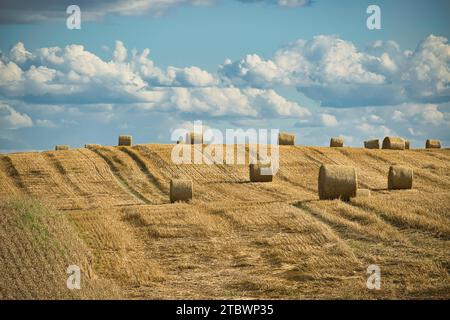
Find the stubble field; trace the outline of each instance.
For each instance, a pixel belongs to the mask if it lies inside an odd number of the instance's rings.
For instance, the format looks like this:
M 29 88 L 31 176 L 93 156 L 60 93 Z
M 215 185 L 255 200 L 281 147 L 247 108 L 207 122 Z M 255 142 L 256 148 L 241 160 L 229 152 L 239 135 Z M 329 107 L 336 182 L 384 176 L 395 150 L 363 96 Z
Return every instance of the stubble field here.
M 272 183 L 250 183 L 248 165 L 174 165 L 170 157 L 173 145 L 138 145 L 133 147 L 108 147 L 0 155 L 0 299 L 17 298 L 63 298 L 200 299 L 204 298 L 285 299 L 361 299 L 450 298 L 450 150 L 379 150 L 290 146 L 280 146 L 280 169 Z M 372 189 L 372 197 L 343 200 L 319 201 L 317 191 L 317 176 L 321 164 L 342 164 L 356 166 L 360 188 Z M 390 164 L 405 164 L 415 169 L 413 190 L 387 191 L 387 176 Z M 169 183 L 172 178 L 192 178 L 194 185 L 194 200 L 190 203 L 169 203 Z M 74 263 L 82 268 L 81 290 L 70 291 L 66 287 L 66 268 Z M 366 285 L 367 267 L 376 263 L 381 269 L 381 290 L 369 290 Z

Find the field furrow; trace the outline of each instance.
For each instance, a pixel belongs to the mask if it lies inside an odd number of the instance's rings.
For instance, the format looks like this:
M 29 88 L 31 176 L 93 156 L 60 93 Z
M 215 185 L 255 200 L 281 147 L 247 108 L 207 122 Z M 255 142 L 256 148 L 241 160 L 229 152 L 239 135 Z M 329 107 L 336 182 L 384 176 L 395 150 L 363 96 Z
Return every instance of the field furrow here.
M 132 147 L 103 147 L 4 155 L 0 156 L 0 279 L 9 290 L 0 290 L 0 299 L 11 298 L 74 297 L 65 288 L 67 264 L 80 264 L 86 277 L 86 288 L 75 297 L 123 297 L 135 299 L 171 299 L 244 298 L 248 299 L 349 298 L 361 299 L 386 298 L 448 298 L 450 294 L 450 150 L 370 150 L 359 148 L 337 148 L 280 146 L 279 170 L 271 183 L 250 183 L 248 163 L 253 146 L 235 146 L 227 151 L 230 155 L 242 147 L 245 152 L 245 164 L 174 164 L 171 159 L 172 145 L 137 145 Z M 371 189 L 372 196 L 352 198 L 347 202 L 337 200 L 318 200 L 318 174 L 321 164 L 353 165 L 358 171 L 358 187 Z M 391 164 L 407 165 L 414 170 L 413 190 L 387 190 L 387 174 Z M 170 181 L 175 178 L 192 179 L 195 197 L 188 203 L 169 203 Z M 366 285 L 368 265 L 377 264 L 382 271 L 382 291 L 368 290 Z M 46 206 L 61 210 L 54 213 L 28 202 L 30 197 L 37 199 Z M 187 146 L 192 156 L 207 146 Z

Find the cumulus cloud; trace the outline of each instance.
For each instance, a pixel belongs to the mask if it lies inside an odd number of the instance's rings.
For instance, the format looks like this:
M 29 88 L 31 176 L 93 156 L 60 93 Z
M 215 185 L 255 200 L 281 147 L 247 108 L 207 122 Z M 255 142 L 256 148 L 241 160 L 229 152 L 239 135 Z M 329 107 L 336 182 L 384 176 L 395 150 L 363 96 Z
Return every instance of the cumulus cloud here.
M 422 41 L 413 52 L 407 51 L 402 52 L 398 44 L 393 41 L 376 41 L 364 51 L 360 51 L 353 43 L 334 36 L 319 35 L 310 40 L 298 40 L 277 51 L 271 59 L 265 60 L 254 54 L 233 62 L 228 60 L 220 67 L 219 72 L 226 82 L 242 87 L 272 87 L 282 85 L 294 86 L 301 92 L 310 98 L 322 102 L 323 106 L 341 107 L 391 105 L 409 102 L 424 103 L 440 103 L 450 101 L 450 46 L 446 38 L 431 35 Z
M 332 127 L 337 125 L 338 123 L 338 122 L 335 116 L 328 114 L 322 114 L 321 117 L 322 124 L 327 127 Z
M 123 63 L 126 60 L 127 56 L 127 50 L 122 41 L 116 41 L 115 45 L 115 49 L 113 53 L 114 61 L 119 63 Z
M 431 35 L 420 43 L 415 51 L 407 61 L 408 67 L 402 75 L 402 79 L 407 83 L 407 88 L 410 95 L 418 100 L 434 102 L 442 102 L 449 101 L 450 95 L 450 46 L 446 38 Z
M 257 117 L 269 116 L 282 117 L 301 117 L 309 115 L 309 111 L 295 102 L 289 101 L 278 94 L 273 89 L 239 88 L 221 82 L 218 76 L 194 66 L 182 68 L 170 66 L 164 70 L 156 66 L 150 57 L 150 49 L 144 49 L 141 53 L 134 49 L 128 55 L 128 50 L 121 41 L 116 41 L 115 48 L 109 61 L 103 60 L 80 45 L 69 45 L 63 48 L 56 47 L 44 48 L 28 52 L 23 44 L 17 44 L 7 53 L 3 54 L 0 60 L 0 94 L 7 98 L 43 104 L 57 104 L 61 103 L 72 104 L 95 105 L 123 104 L 142 109 L 197 114 L 216 117 L 232 116 Z
M 402 51 L 394 41 L 376 41 L 362 52 L 351 43 L 335 37 L 320 36 L 308 41 L 299 40 L 281 49 L 267 60 L 256 54 L 249 54 L 235 61 L 226 60 L 214 74 L 195 66 L 161 68 L 153 61 L 150 50 L 128 49 L 123 42 L 117 41 L 108 59 L 103 59 L 80 45 L 73 44 L 62 47 L 48 47 L 29 51 L 23 43 L 18 43 L 0 56 L 0 99 L 5 102 L 0 114 L 0 121 L 2 132 L 18 132 L 10 130 L 33 125 L 44 127 L 62 127 L 82 122 L 87 112 L 90 120 L 105 123 L 117 123 L 118 118 L 134 124 L 133 114 L 157 113 L 176 118 L 201 118 L 208 121 L 234 121 L 238 119 L 243 123 L 255 123 L 263 121 L 265 126 L 272 125 L 283 127 L 285 123 L 300 129 L 309 143 L 328 140 L 330 135 L 351 137 L 358 146 L 364 139 L 382 137 L 389 134 L 403 136 L 417 142 L 427 137 L 445 138 L 450 128 L 450 105 L 448 97 L 449 46 L 445 38 L 430 36 L 420 43 L 415 51 Z M 306 107 L 279 94 L 281 86 L 296 88 L 310 98 L 323 103 L 321 107 Z
M 32 55 L 31 53 L 27 51 L 23 43 L 22 42 L 18 42 L 17 44 L 12 47 L 10 51 L 9 56 L 11 60 L 12 61 L 19 64 L 22 64 L 28 60 Z
M 192 87 L 205 87 L 219 84 L 215 77 L 208 72 L 197 67 L 193 66 L 191 67 L 183 68 L 169 67 L 167 71 L 168 83 L 173 86 Z
M 26 114 L 20 113 L 15 110 L 7 104 L 0 103 L 0 128 L 5 129 L 15 129 L 33 126 L 33 122 L 31 118 Z
M 255 54 L 251 54 L 238 61 L 232 62 L 228 59 L 219 67 L 219 72 L 224 77 L 221 79 L 227 83 L 239 86 L 246 86 L 247 83 L 253 87 L 260 87 L 260 88 L 269 86 L 274 83 L 281 83 L 285 77 L 284 78 L 285 72 L 280 68 L 271 60 L 264 60 Z

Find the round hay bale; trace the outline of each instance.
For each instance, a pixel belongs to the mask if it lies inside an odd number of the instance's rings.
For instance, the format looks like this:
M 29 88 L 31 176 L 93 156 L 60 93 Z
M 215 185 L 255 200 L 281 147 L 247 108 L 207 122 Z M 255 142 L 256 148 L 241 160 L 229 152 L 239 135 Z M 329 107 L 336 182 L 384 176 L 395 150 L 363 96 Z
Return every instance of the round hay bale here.
M 318 185 L 319 198 L 322 200 L 329 199 L 339 199 L 348 200 L 352 197 L 356 196 L 357 188 L 357 173 L 355 168 L 351 166 L 335 165 L 322 165 L 319 170 Z
M 71 149 L 70 148 L 68 145 L 56 145 L 55 148 L 56 151 L 67 150 Z
M 101 145 L 99 144 L 85 144 L 85 148 L 94 148 L 101 147 Z
M 380 147 L 379 139 L 373 139 L 375 140 L 370 140 L 364 141 L 364 147 L 368 149 L 379 149 Z
M 413 170 L 408 167 L 398 165 L 394 165 L 390 167 L 388 177 L 388 190 L 399 189 L 412 189 L 413 179 Z
M 343 147 L 344 145 L 344 139 L 340 137 L 332 137 L 330 141 L 330 147 Z
M 295 145 L 295 134 L 283 133 L 279 133 L 278 142 L 279 145 Z
M 404 150 L 405 148 L 405 141 L 403 138 L 399 137 L 385 137 L 382 144 L 382 149 L 400 150 Z
M 272 182 L 273 180 L 273 174 L 268 175 L 266 174 L 262 174 L 262 169 L 265 168 L 271 168 L 271 164 L 250 164 L 249 168 L 250 174 L 250 181 L 253 182 Z
M 356 196 L 357 198 L 364 197 L 370 197 L 371 195 L 371 190 L 369 189 L 357 189 Z
M 405 140 L 405 149 L 408 150 L 410 149 L 410 141 L 409 140 Z
M 188 132 L 186 136 L 186 143 L 189 144 L 203 144 L 203 134 L 196 133 L 192 132 Z
M 188 201 L 192 199 L 193 197 L 193 185 L 192 180 L 178 179 L 172 179 L 170 183 L 170 199 L 171 203 L 173 203 L 177 201 Z
M 132 146 L 132 136 L 128 135 L 120 135 L 118 141 L 118 146 Z
M 441 144 L 440 140 L 430 139 L 429 138 L 426 142 L 426 148 L 429 149 L 434 148 L 439 149 L 441 148 Z

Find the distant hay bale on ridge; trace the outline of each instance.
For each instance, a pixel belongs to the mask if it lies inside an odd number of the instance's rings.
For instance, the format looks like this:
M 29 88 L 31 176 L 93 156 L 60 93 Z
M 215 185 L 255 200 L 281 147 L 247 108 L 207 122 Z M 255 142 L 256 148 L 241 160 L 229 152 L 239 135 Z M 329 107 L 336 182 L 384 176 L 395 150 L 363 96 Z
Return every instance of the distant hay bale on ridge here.
M 388 190 L 399 189 L 411 189 L 413 184 L 413 170 L 408 167 L 397 165 L 392 165 L 389 170 L 388 179 Z
M 295 134 L 285 133 L 279 133 L 278 142 L 279 145 L 295 145 Z
M 67 145 L 56 145 L 55 148 L 56 151 L 68 150 L 71 148 Z
M 410 149 L 410 141 L 405 139 L 405 149 L 408 150 Z
M 186 144 L 203 144 L 203 134 L 196 133 L 192 132 L 190 132 L 186 134 Z
M 368 149 L 379 149 L 380 147 L 379 139 L 373 139 L 375 140 L 370 140 L 364 141 L 364 147 Z
M 344 145 L 344 139 L 340 137 L 332 137 L 330 141 L 330 147 L 343 147 Z
M 357 173 L 355 168 L 351 166 L 335 165 L 322 165 L 319 170 L 318 187 L 319 198 L 322 200 L 331 199 L 338 199 L 349 200 L 351 197 L 355 197 L 357 192 Z
M 192 199 L 193 197 L 193 185 L 192 180 L 180 179 L 172 179 L 170 182 L 170 199 L 171 203 L 173 203 L 177 201 L 188 201 Z
M 262 169 L 265 168 L 271 168 L 271 164 L 250 164 L 249 166 L 250 180 L 252 182 L 272 182 L 273 180 L 273 174 L 263 174 Z
M 431 139 L 427 139 L 429 140 L 426 140 L 426 145 L 424 146 L 428 149 L 439 149 L 441 148 L 441 144 L 440 140 Z
M 118 146 L 132 146 L 132 136 L 130 135 L 120 135 L 118 141 Z
M 404 139 L 400 137 L 385 137 L 382 144 L 382 149 L 400 150 L 404 150 L 405 148 L 405 139 Z

